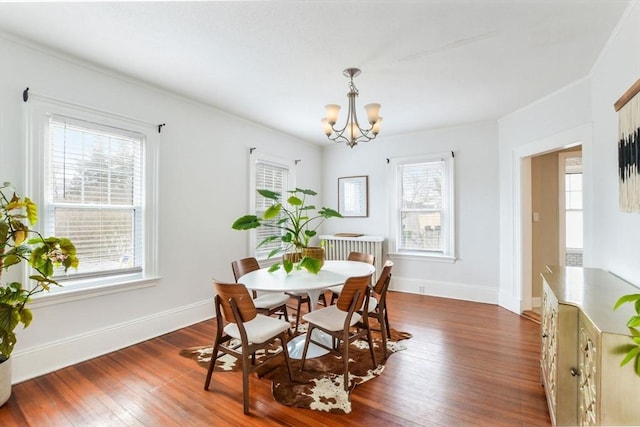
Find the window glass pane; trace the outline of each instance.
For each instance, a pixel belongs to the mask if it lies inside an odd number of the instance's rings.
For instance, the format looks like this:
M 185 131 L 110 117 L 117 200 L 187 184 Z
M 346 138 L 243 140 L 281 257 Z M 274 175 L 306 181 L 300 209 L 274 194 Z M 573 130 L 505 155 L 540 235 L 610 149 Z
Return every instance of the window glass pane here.
M 256 189 L 265 189 L 277 192 L 281 194 L 281 201 L 288 199 L 288 169 L 282 166 L 264 162 L 258 162 L 256 165 Z M 265 198 L 256 192 L 255 197 L 256 215 L 261 218 L 268 207 L 273 204 L 273 200 Z M 280 230 L 269 227 L 262 226 L 255 229 L 257 245 L 265 239 L 276 234 L 282 234 Z M 256 250 L 256 254 L 259 258 L 265 256 L 274 249 L 282 246 L 281 240 L 275 240 L 267 244 L 262 246 Z M 264 224 L 275 224 L 279 219 L 275 219 L 270 221 L 263 221 Z
M 582 191 L 582 174 L 580 173 L 573 173 L 571 174 L 567 174 L 565 175 L 566 179 L 566 190 L 569 191 L 573 192 L 578 191 Z
M 134 237 L 134 211 L 129 209 L 119 210 L 93 209 L 55 208 L 55 233 L 70 238 L 77 247 L 77 256 L 81 261 L 82 273 L 89 273 L 135 267 Z
M 567 248 L 583 248 L 583 215 L 582 211 L 566 211 L 566 225 L 565 227 L 566 231 L 566 235 L 565 240 Z
M 566 207 L 567 209 L 576 210 L 581 210 L 582 208 L 582 192 L 571 192 L 566 194 Z
M 440 212 L 405 212 L 401 213 L 401 240 L 400 245 L 403 249 L 437 251 L 441 251 L 442 246 L 441 231 L 442 217 Z
M 401 166 L 401 177 L 402 209 L 412 208 L 417 209 L 440 209 L 442 204 L 442 189 L 444 169 L 444 162 L 433 162 L 429 163 L 424 163 L 410 164 Z
M 582 209 L 582 173 L 573 173 L 571 174 L 565 174 L 565 197 L 566 209 Z
M 50 121 L 49 160 L 48 184 L 51 222 L 54 228 L 53 234 L 68 237 L 74 242 L 81 263 L 77 270 L 69 270 L 68 276 L 92 274 L 108 272 L 126 272 L 135 267 L 139 271 L 143 263 L 142 255 L 143 241 L 143 162 L 144 136 L 130 132 L 64 117 L 53 116 Z

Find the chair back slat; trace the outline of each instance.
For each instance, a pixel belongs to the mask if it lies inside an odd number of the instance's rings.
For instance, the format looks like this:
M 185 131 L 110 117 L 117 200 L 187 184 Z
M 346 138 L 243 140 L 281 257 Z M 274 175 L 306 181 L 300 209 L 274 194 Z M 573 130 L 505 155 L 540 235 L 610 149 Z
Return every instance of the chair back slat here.
M 214 287 L 217 294 L 220 298 L 220 302 L 222 307 L 222 312 L 224 317 L 227 322 L 236 323 L 236 321 L 230 301 L 232 299 L 234 300 L 237 306 L 242 322 L 246 322 L 256 318 L 257 312 L 254 303 L 246 287 L 242 284 L 230 283 L 223 283 L 214 280 Z
M 337 308 L 345 312 L 349 310 L 356 294 L 358 292 L 355 308 L 357 311 L 363 304 L 365 296 L 368 295 L 367 288 L 371 280 L 371 274 L 363 276 L 357 276 L 348 278 L 345 283 L 336 303 Z
M 235 281 L 238 282 L 238 279 L 244 275 L 252 271 L 259 270 L 260 266 L 256 258 L 252 257 L 244 258 L 245 259 L 236 260 L 231 263 Z
M 379 277 L 374 287 L 374 292 L 380 295 L 384 293 L 388 287 L 390 280 L 391 276 L 391 272 L 393 265 L 392 261 L 387 260 Z
M 374 265 L 375 259 L 375 258 L 372 254 L 357 252 L 350 252 L 348 255 L 347 260 L 351 261 L 355 261 L 364 262 L 369 264 Z

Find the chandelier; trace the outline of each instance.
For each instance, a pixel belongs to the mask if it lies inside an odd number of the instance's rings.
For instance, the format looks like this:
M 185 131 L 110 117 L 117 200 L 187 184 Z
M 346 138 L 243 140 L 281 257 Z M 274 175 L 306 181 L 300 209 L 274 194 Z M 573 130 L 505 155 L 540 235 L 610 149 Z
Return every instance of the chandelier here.
M 329 104 L 325 106 L 326 110 L 326 117 L 321 120 L 324 133 L 329 139 L 338 143 L 345 142 L 351 149 L 360 142 L 367 142 L 375 139 L 379 132 L 381 127 L 382 119 L 379 115 L 381 105 L 377 103 L 371 103 L 364 106 L 367 116 L 369 127 L 365 128 L 361 127 L 358 121 L 355 109 L 356 97 L 360 94 L 352 79 L 360 74 L 361 70 L 357 68 L 348 68 L 343 71 L 344 75 L 350 79 L 348 97 L 348 110 L 346 124 L 340 128 L 335 127 L 340 109 L 340 105 L 334 104 Z

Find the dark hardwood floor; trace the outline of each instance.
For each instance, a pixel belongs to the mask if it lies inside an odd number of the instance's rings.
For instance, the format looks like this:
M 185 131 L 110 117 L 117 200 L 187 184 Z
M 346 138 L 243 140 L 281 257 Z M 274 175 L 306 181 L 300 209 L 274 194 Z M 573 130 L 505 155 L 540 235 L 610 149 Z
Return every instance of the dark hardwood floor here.
M 446 426 L 534 426 L 551 425 L 539 372 L 540 326 L 534 322 L 493 305 L 390 292 L 388 301 L 391 327 L 412 333 L 407 349 L 390 356 L 383 375 L 356 388 L 352 396 L 352 412 L 347 415 L 335 415 L 283 406 L 273 400 L 269 381 L 252 376 L 250 383 L 250 416 L 243 415 L 241 373 L 214 375 L 210 391 L 203 391 L 206 370 L 178 354 L 182 348 L 212 343 L 216 321 L 208 321 L 15 385 L 11 399 L 0 410 L 0 426 L 213 426 L 236 425 L 346 426 L 351 425 L 387 426 L 399 425 Z

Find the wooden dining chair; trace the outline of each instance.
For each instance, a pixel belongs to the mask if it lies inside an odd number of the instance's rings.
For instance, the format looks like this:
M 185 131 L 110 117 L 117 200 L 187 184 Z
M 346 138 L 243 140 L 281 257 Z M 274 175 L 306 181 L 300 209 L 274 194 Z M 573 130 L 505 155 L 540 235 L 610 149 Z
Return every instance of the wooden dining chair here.
M 344 366 L 344 389 L 349 390 L 349 345 L 354 341 L 366 336 L 369 346 L 374 370 L 377 366 L 368 319 L 368 312 L 369 288 L 372 274 L 362 276 L 351 277 L 347 279 L 336 304 L 316 310 L 304 315 L 303 319 L 309 323 L 302 357 L 300 370 L 303 371 L 309 345 L 312 343 L 326 349 L 341 354 Z M 330 347 L 314 338 L 312 332 L 317 329 L 331 336 L 334 345 Z M 357 311 L 363 306 L 362 315 Z
M 286 331 L 290 329 L 290 324 L 284 320 L 259 314 L 247 289 L 244 285 L 235 283 L 223 283 L 214 280 L 215 295 L 215 306 L 217 326 L 213 350 L 205 382 L 204 389 L 208 391 L 216 360 L 226 353 L 241 360 L 243 377 L 243 406 L 244 414 L 249 414 L 249 374 L 255 370 L 264 363 L 280 355 L 280 352 L 274 353 L 267 351 L 267 347 L 279 340 L 287 367 L 289 378 L 293 382 L 293 378 L 287 346 Z M 255 364 L 255 351 L 264 349 L 264 359 L 260 364 Z
M 283 293 L 265 293 L 259 296 L 252 290 L 253 302 L 258 312 L 269 316 L 276 314 L 281 318 L 283 317 L 288 323 L 287 304 L 289 300 L 289 296 Z M 236 260 L 231 263 L 232 269 L 236 283 L 238 283 L 239 278 L 252 271 L 259 270 L 260 266 L 256 258 L 250 257 L 245 259 Z
M 380 329 L 382 339 L 383 353 L 385 360 L 387 359 L 387 341 L 390 337 L 390 328 L 388 318 L 386 302 L 387 293 L 391 278 L 391 272 L 393 265 L 393 261 L 387 260 L 379 277 L 373 289 L 373 295 L 369 298 L 368 310 L 369 318 L 373 317 L 377 319 Z
M 366 253 L 358 252 L 353 252 L 353 251 L 348 254 L 347 261 L 353 261 L 364 262 L 369 264 L 374 265 L 375 261 L 374 255 Z M 343 285 L 340 285 L 329 288 L 331 292 L 331 300 L 330 305 L 334 304 L 340 294 Z

